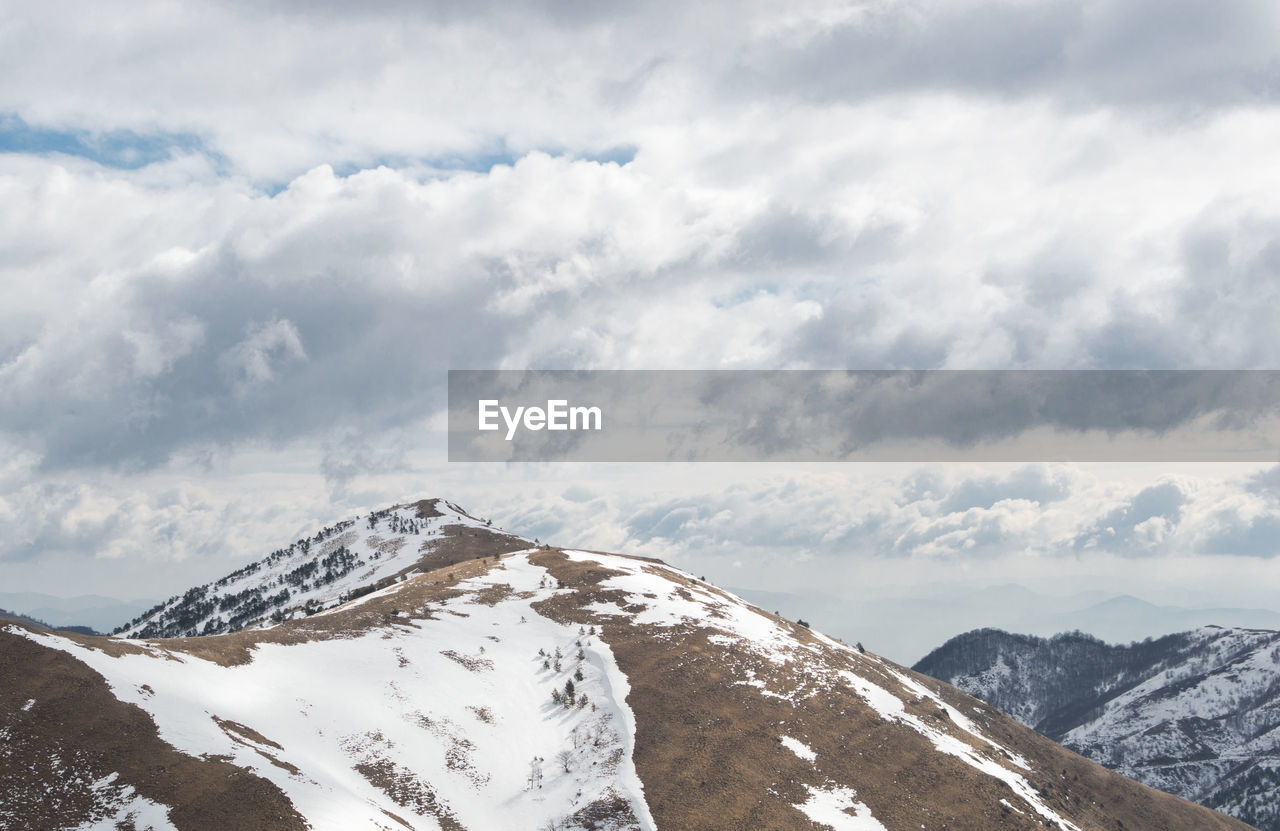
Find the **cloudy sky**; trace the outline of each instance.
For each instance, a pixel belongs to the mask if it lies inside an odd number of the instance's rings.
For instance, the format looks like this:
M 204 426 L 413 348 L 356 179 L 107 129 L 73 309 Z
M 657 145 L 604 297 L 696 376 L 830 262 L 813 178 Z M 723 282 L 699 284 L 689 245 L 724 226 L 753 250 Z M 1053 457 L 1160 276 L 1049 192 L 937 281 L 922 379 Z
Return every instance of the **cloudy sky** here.
M 504 526 L 557 542 L 656 554 L 732 586 L 841 595 L 1018 584 L 1040 591 L 1129 593 L 1163 605 L 1269 606 L 1280 586 L 1280 468 L 1258 465 L 449 465 L 444 458 L 445 371 L 450 368 L 939 368 L 962 369 L 1275 368 L 1280 365 L 1280 153 L 1280 8 L 1265 0 L 990 0 L 751 3 L 498 3 L 74 2 L 4 3 L 0 34 L 0 584 L 9 591 L 161 598 L 223 573 L 337 517 L 415 497 L 444 494 Z

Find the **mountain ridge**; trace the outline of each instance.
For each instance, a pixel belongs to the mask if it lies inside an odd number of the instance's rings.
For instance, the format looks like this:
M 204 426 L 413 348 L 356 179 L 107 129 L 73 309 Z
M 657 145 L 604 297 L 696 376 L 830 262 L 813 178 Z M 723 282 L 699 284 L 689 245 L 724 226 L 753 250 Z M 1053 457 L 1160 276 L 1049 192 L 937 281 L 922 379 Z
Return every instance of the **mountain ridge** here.
M 53 828 L 112 827 L 206 829 L 233 827 L 340 829 L 734 829 L 1057 829 L 1065 831 L 1160 827 L 1171 831 L 1246 828 L 1239 822 L 1127 780 L 1073 754 L 957 690 L 756 607 L 681 570 L 656 560 L 530 544 L 466 517 L 426 552 L 399 549 L 360 586 L 321 584 L 337 598 L 220 634 L 174 638 L 89 637 L 7 626 L 0 630 L 0 670 L 15 681 L 0 691 L 0 821 Z M 287 554 L 248 573 L 268 597 L 297 565 Z M 319 547 L 345 528 L 310 546 L 311 562 L 327 556 Z

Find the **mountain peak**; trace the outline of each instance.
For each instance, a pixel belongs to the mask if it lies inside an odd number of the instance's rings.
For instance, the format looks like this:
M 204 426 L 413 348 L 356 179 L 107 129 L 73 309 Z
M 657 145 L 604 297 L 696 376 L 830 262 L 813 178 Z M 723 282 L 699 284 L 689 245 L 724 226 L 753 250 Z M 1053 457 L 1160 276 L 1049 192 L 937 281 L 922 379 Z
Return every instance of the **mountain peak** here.
M 298 540 L 236 570 L 218 580 L 194 587 L 157 605 L 115 631 L 121 636 L 147 638 L 215 635 L 268 626 L 317 613 L 416 574 L 482 555 L 514 550 L 531 545 L 529 540 L 497 529 L 445 499 L 427 498 L 344 519 Z

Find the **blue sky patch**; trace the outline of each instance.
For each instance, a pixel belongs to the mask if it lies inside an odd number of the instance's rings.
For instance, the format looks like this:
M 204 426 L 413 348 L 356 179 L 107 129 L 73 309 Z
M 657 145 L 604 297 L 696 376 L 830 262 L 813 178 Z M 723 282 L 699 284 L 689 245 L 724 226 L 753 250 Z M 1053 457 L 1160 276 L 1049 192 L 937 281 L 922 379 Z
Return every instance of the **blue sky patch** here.
M 198 136 L 181 133 L 139 133 L 128 130 L 118 130 L 99 132 L 55 129 L 30 125 L 20 117 L 12 114 L 0 115 L 0 153 L 22 153 L 38 155 L 56 153 L 84 158 L 105 166 L 123 169 L 138 169 L 153 163 L 167 160 L 176 154 L 193 152 L 208 153 Z

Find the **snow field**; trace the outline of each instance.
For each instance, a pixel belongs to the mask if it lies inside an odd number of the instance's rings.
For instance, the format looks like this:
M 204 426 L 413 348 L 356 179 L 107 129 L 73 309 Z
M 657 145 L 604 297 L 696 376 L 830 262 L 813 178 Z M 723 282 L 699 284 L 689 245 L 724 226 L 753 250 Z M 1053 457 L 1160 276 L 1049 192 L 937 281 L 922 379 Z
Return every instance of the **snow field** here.
M 513 554 L 484 575 L 457 584 L 466 593 L 506 583 L 514 592 L 492 606 L 475 602 L 471 593 L 434 606 L 438 617 L 355 636 L 290 645 L 258 644 L 252 663 L 228 668 L 183 654 L 111 656 L 53 635 L 22 633 L 49 646 L 67 650 L 105 676 L 118 697 L 141 707 L 155 718 L 161 738 L 189 754 L 225 754 L 278 785 L 317 831 L 395 828 L 391 813 L 422 829 L 440 828 L 437 815 L 450 815 L 467 829 L 540 828 L 556 823 L 594 801 L 618 795 L 630 804 L 642 830 L 655 828 L 632 759 L 635 719 L 624 701 L 629 688 L 606 643 L 535 613 L 532 604 L 555 593 L 554 582 L 524 554 Z M 579 667 L 576 642 L 583 643 L 582 679 L 574 685 L 592 704 L 567 709 L 551 699 Z M 543 668 L 538 649 L 551 654 L 558 647 L 563 655 L 561 672 Z M 542 787 L 529 787 L 535 759 L 541 759 Z M 264 742 L 229 722 L 260 733 Z

